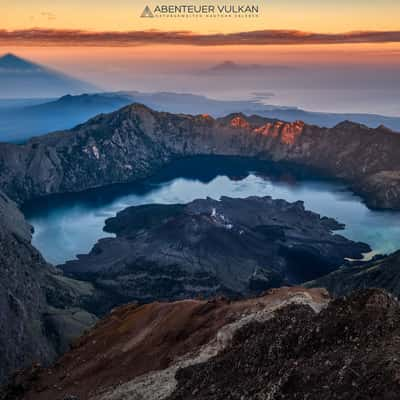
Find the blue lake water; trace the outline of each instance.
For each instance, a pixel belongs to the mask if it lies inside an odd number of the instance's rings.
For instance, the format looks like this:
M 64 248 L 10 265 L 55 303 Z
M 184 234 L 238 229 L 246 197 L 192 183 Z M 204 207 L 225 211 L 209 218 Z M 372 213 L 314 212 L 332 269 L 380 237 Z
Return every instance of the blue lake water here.
M 143 182 L 126 185 L 118 185 L 77 194 L 59 195 L 34 201 L 23 208 L 27 218 L 34 228 L 33 243 L 49 262 L 56 264 L 75 258 L 77 254 L 87 253 L 99 238 L 113 236 L 103 232 L 104 220 L 113 216 L 119 211 L 129 206 L 153 203 L 185 203 L 197 198 L 228 196 L 242 198 L 254 195 L 285 199 L 290 202 L 300 200 L 304 201 L 306 208 L 322 215 L 332 217 L 345 224 L 346 228 L 339 233 L 351 239 L 368 243 L 375 253 L 388 253 L 400 248 L 400 212 L 395 212 L 370 210 L 363 203 L 360 198 L 347 190 L 344 184 L 333 181 L 328 181 L 303 171 L 271 164 L 235 159 L 219 159 L 206 157 L 174 163 L 155 176 Z

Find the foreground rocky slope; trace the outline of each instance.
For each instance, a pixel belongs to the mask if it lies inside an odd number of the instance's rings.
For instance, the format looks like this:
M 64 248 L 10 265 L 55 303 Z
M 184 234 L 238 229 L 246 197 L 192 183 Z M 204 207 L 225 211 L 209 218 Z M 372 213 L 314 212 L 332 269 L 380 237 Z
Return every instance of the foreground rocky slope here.
M 0 192 L 0 347 L 1 351 L 0 360 L 0 382 L 4 381 L 11 372 L 18 368 L 27 366 L 34 362 L 50 363 L 56 355 L 66 350 L 70 341 L 75 338 L 95 322 L 95 317 L 81 308 L 82 304 L 94 294 L 94 290 L 91 285 L 83 282 L 77 282 L 64 276 L 46 263 L 37 250 L 31 246 L 31 228 L 27 223 L 14 202 Z
M 141 306 L 129 305 L 118 308 L 76 343 L 73 349 L 58 360 L 54 367 L 47 370 L 38 369 L 20 374 L 2 395 L 8 394 L 8 399 L 62 400 L 67 398 L 76 399 L 140 399 L 151 400 L 164 399 L 173 392 L 176 386 L 175 374 L 178 369 L 189 365 L 201 363 L 216 355 L 228 346 L 233 335 L 242 327 L 254 321 L 268 321 L 273 317 L 278 309 L 292 303 L 307 305 L 317 312 L 326 305 L 329 298 L 324 290 L 296 288 L 282 288 L 271 291 L 262 297 L 232 303 L 223 299 L 209 301 L 187 300 L 170 303 L 154 303 Z
M 331 232 L 343 227 L 336 221 L 305 210 L 302 202 L 290 203 L 283 200 L 273 200 L 269 197 L 251 197 L 244 199 L 222 197 L 220 201 L 210 199 L 196 200 L 186 205 L 149 205 L 126 208 L 115 217 L 107 220 L 105 230 L 116 234 L 116 238 L 101 239 L 88 254 L 60 266 L 68 276 L 86 279 L 109 294 L 119 304 L 134 300 L 143 302 L 223 295 L 233 297 L 256 295 L 270 288 L 290 284 L 297 284 L 326 274 L 343 264 L 346 258 L 360 258 L 363 252 L 369 251 L 368 245 L 351 241 Z
M 378 290 L 367 290 L 334 301 L 317 316 L 309 307 L 293 305 L 278 312 L 275 318 L 265 323 L 255 322 L 242 328 L 237 334 L 229 347 L 214 358 L 205 363 L 188 367 L 177 372 L 178 387 L 168 400 L 201 399 L 215 400 L 234 399 L 267 399 L 276 400 L 287 399 L 300 400 L 341 399 L 345 400 L 356 399 L 397 399 L 400 391 L 400 382 L 398 370 L 399 363 L 400 303 L 385 292 Z
M 19 202 L 38 196 L 68 191 L 77 191 L 118 182 L 126 182 L 145 177 L 176 157 L 199 155 L 225 155 L 254 157 L 276 161 L 289 161 L 319 169 L 329 175 L 346 180 L 372 207 L 400 209 L 400 136 L 383 127 L 373 129 L 349 122 L 343 122 L 330 129 L 307 125 L 301 122 L 287 123 L 255 116 L 247 117 L 241 114 L 233 114 L 223 118 L 215 119 L 207 115 L 195 116 L 157 112 L 136 104 L 107 115 L 100 115 L 71 130 L 36 138 L 24 145 L 0 144 L 0 185 L 9 196 Z
M 331 302 L 322 289 L 281 288 L 272 290 L 262 297 L 238 302 L 229 302 L 225 300 L 203 301 L 196 300 L 121 307 L 99 323 L 50 369 L 39 368 L 20 374 L 2 393 L 10 399 L 41 400 L 87 399 L 94 400 L 167 400 L 284 399 L 304 400 L 397 399 L 400 389 L 399 370 L 400 303 L 382 290 L 366 290 Z
M 385 257 L 380 257 L 367 263 L 362 263 L 358 265 L 343 267 L 335 271 L 312 282 L 308 282 L 305 286 L 310 287 L 326 287 L 330 293 L 336 296 L 340 296 L 347 295 L 358 289 L 369 288 L 383 288 L 398 297 L 400 296 L 400 251 Z

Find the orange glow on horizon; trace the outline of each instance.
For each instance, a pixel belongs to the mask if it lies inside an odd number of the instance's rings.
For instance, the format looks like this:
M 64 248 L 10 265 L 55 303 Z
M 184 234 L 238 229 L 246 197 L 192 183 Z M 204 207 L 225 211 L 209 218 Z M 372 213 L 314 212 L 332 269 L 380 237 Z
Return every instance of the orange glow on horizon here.
M 0 47 L 0 53 L 14 52 L 19 55 L 41 63 L 67 66 L 79 62 L 94 62 L 108 59 L 110 64 L 124 61 L 128 62 L 135 60 L 138 64 L 159 63 L 163 62 L 174 64 L 182 63 L 183 66 L 194 64 L 215 62 L 229 60 L 246 63 L 251 62 L 281 65 L 288 64 L 302 65 L 327 64 L 341 64 L 346 65 L 369 64 L 384 66 L 400 65 L 400 43 L 386 43 L 379 44 L 301 45 L 241 46 L 219 46 L 201 47 L 185 45 L 178 46 L 174 45 L 156 45 L 148 46 L 111 48 L 107 47 L 22 47 Z M 164 65 L 167 70 L 168 65 Z

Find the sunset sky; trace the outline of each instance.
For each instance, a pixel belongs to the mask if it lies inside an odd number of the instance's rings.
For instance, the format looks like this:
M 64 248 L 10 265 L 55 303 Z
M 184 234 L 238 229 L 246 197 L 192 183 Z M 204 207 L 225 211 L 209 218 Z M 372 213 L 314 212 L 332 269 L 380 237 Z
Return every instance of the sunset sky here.
M 261 63 L 299 68 L 298 73 L 271 77 L 261 89 L 303 90 L 318 89 L 384 90 L 384 98 L 396 98 L 399 88 L 395 78 L 400 68 L 400 0 L 237 0 L 184 1 L 132 0 L 0 0 L 0 53 L 11 52 L 88 80 L 107 89 L 173 90 L 209 92 L 203 82 L 196 85 L 192 77 L 181 76 L 189 71 L 196 71 L 226 60 L 242 63 Z M 260 11 L 259 16 L 250 18 L 139 18 L 146 4 L 152 7 L 157 4 L 258 4 Z M 226 81 L 209 89 L 224 97 L 231 83 Z M 294 95 L 289 99 L 302 105 L 313 107 L 313 102 L 305 103 Z M 397 108 L 387 111 L 391 114 L 397 113 Z M 353 100 L 353 110 L 358 109 Z
M 2 29 L 12 30 L 39 27 L 57 29 L 78 29 L 102 31 L 106 30 L 126 31 L 151 29 L 170 30 L 182 29 L 205 33 L 245 31 L 264 29 L 294 29 L 312 32 L 343 32 L 357 30 L 399 30 L 400 1 L 396 0 L 321 0 L 266 0 L 244 1 L 232 0 L 218 3 L 229 4 L 260 4 L 261 17 L 250 21 L 237 21 L 233 24 L 229 21 L 180 20 L 159 21 L 138 18 L 145 5 L 162 4 L 216 4 L 216 0 L 207 2 L 197 0 L 189 1 L 119 0 L 1 0 L 0 25 Z
M 0 0 L 0 50 L 20 52 L 47 60 L 60 58 L 60 50 L 53 47 L 72 47 L 76 50 L 69 49 L 70 57 L 80 57 L 82 53 L 88 55 L 88 50 L 79 51 L 82 46 L 118 47 L 122 46 L 133 47 L 142 60 L 159 58 L 188 60 L 210 58 L 220 54 L 241 58 L 273 62 L 292 59 L 301 63 L 309 61 L 312 53 L 312 62 L 328 62 L 392 64 L 399 61 L 400 23 L 400 1 L 396 0 L 233 0 L 227 1 L 219 0 L 205 1 L 109 0 Z M 255 4 L 259 6 L 259 16 L 251 18 L 140 18 L 140 14 L 146 5 L 153 7 L 158 4 Z M 108 51 L 89 50 L 95 58 Z M 148 46 L 157 46 L 156 52 Z M 251 43 L 245 49 L 243 43 Z M 208 49 L 198 49 L 199 45 Z M 125 54 L 131 53 L 128 49 Z

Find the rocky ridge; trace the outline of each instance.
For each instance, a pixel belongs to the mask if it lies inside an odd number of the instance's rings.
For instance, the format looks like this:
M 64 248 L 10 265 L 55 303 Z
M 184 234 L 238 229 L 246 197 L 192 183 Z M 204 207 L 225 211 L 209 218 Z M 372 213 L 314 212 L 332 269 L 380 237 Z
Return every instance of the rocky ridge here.
M 275 161 L 288 161 L 315 168 L 333 177 L 347 181 L 355 191 L 361 194 L 371 207 L 400 209 L 400 162 L 398 156 L 400 145 L 400 136 L 383 127 L 372 129 L 362 125 L 344 121 L 332 128 L 322 128 L 298 122 L 287 123 L 256 116 L 249 117 L 242 114 L 232 114 L 226 117 L 215 119 L 207 115 L 196 115 L 172 114 L 154 111 L 142 105 L 133 104 L 110 114 L 102 114 L 68 131 L 55 133 L 33 139 L 24 145 L 0 144 L 0 185 L 11 198 L 19 202 L 51 193 L 72 192 L 114 183 L 128 182 L 148 176 L 173 159 L 186 156 L 201 155 L 222 155 L 251 157 Z

